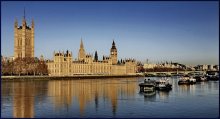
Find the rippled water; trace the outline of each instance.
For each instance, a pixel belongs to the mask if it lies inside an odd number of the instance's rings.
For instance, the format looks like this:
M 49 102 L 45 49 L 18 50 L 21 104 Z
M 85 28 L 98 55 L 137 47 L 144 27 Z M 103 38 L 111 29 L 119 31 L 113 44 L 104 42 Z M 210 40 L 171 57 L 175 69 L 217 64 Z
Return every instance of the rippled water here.
M 167 117 L 196 117 L 200 118 L 205 117 L 219 117 L 219 81 L 200 82 L 194 85 L 177 85 L 178 79 L 176 78 L 169 78 L 173 85 L 173 89 L 169 92 L 163 91 L 157 91 L 152 95 L 144 95 L 139 93 L 139 88 L 138 84 L 144 81 L 144 78 L 113 78 L 111 79 L 95 79 L 73 80 L 62 80 L 40 81 L 24 81 L 22 82 L 2 81 L 1 88 L 1 116 L 4 117 L 126 117 L 130 118 L 139 117 L 149 118 L 162 117 L 166 118 Z

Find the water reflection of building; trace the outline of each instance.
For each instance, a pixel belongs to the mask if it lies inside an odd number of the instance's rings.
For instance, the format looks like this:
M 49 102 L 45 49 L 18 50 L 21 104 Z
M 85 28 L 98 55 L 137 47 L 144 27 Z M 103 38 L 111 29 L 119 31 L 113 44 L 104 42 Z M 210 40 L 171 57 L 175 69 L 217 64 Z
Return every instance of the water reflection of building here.
M 16 118 L 33 118 L 34 116 L 34 98 L 35 90 L 32 83 L 34 82 L 29 82 L 25 83 L 21 82 L 14 82 L 13 85 L 13 117 Z
M 57 80 L 59 81 L 50 81 L 48 84 L 48 95 L 54 98 L 55 104 L 54 102 L 55 106 L 55 107 L 59 107 L 63 105 L 61 104 L 65 104 L 70 105 L 72 100 L 73 91 L 70 82 L 71 84 L 70 80 L 68 80 L 64 82 L 61 80 Z
M 8 111 L 6 110 L 5 112 L 5 106 L 4 108 L 5 104 L 10 104 L 12 99 L 12 95 L 11 94 L 12 91 L 11 84 L 7 82 L 1 81 L 1 116 L 4 117 L 2 116 L 6 113 L 3 113 Z
M 12 103 L 12 116 L 15 118 L 31 118 L 35 116 L 35 112 L 34 107 L 35 104 L 38 104 L 43 101 L 46 96 L 44 96 L 45 92 L 47 92 L 48 91 L 44 89 L 48 87 L 44 87 L 47 86 L 47 82 L 43 81 L 20 81 L 13 81 L 15 82 L 7 81 L 2 81 L 1 90 L 2 97 L 6 97 L 7 98 L 2 98 L 2 104 L 8 103 L 8 104 Z M 38 97 L 36 98 L 37 95 L 41 94 L 40 98 Z
M 137 85 L 135 81 L 134 83 L 135 78 L 132 78 L 128 79 L 104 79 L 106 80 L 101 79 L 97 79 L 87 80 L 88 79 L 82 80 L 68 80 L 50 81 L 48 84 L 48 95 L 54 97 L 52 101 L 54 102 L 56 108 L 65 105 L 69 105 L 67 106 L 73 105 L 73 99 L 77 99 L 76 101 L 74 100 L 74 103 L 79 104 L 79 110 L 81 115 L 83 115 L 88 103 L 94 103 L 95 105 L 96 110 L 98 110 L 98 105 L 100 100 L 106 99 L 111 105 L 113 114 L 115 114 L 117 110 L 118 100 L 121 97 L 127 96 L 127 97 L 136 95 L 135 94 L 136 88 Z

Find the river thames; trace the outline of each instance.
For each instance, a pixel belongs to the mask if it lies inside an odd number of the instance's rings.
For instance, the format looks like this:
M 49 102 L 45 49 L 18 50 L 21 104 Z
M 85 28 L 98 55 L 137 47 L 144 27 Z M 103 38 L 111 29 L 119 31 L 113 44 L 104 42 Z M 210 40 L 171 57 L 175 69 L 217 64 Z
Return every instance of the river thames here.
M 32 81 L 1 81 L 1 117 L 5 118 L 12 117 L 33 117 L 37 118 L 44 117 L 58 118 L 60 117 L 83 118 L 94 117 L 112 118 L 116 117 L 119 118 L 123 117 L 128 118 L 177 118 L 179 117 L 184 118 L 214 118 L 219 117 L 219 81 L 198 82 L 194 85 L 178 85 L 178 78 L 174 77 L 168 77 L 173 86 L 171 91 L 156 91 L 155 94 L 149 95 L 144 95 L 139 93 L 139 88 L 138 84 L 144 81 L 144 77 L 139 78 L 122 78 L 100 79 L 91 79 L 69 80 Z M 150 79 L 159 79 L 157 76 Z

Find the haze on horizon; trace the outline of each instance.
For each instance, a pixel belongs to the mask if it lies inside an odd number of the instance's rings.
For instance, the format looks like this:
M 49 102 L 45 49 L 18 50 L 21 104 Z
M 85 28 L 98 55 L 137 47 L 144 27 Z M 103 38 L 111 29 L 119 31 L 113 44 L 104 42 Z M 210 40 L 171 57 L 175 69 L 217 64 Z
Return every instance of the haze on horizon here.
M 219 58 L 219 10 L 218 1 L 196 1 L 192 2 L 188 1 L 184 1 L 180 2 L 176 1 L 158 1 L 154 2 L 150 1 L 134 2 L 123 1 L 125 2 L 111 1 L 100 2 L 94 1 L 89 2 L 87 1 L 82 2 L 78 1 L 66 2 L 60 2 L 26 1 L 21 2 L 15 1 L 3 1 L 1 5 L 2 14 L 1 19 L 1 56 L 13 56 L 14 49 L 14 23 L 16 18 L 20 26 L 23 16 L 24 6 L 25 8 L 27 24 L 30 25 L 32 18 L 35 22 L 35 56 L 39 58 L 41 54 L 47 59 L 52 59 L 54 51 L 64 51 L 69 50 L 73 52 L 73 59 L 77 58 L 81 38 L 83 39 L 84 47 L 87 53 L 94 54 L 97 50 L 100 61 L 103 55 L 109 55 L 112 42 L 114 38 L 118 52 L 118 59 L 131 58 L 141 61 L 146 61 L 147 58 L 151 62 L 171 61 L 176 62 L 195 65 L 200 64 L 218 64 Z

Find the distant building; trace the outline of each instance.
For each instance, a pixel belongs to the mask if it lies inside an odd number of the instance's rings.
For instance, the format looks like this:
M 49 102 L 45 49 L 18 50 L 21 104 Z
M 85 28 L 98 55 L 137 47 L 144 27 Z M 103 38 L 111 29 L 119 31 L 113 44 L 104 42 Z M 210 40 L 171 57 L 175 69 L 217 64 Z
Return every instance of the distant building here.
M 92 55 L 88 54 L 86 54 L 83 44 L 82 40 L 81 39 L 80 48 L 78 54 L 78 60 L 73 60 L 72 52 L 66 51 L 66 53 L 62 52 L 54 52 L 54 56 L 53 61 L 48 61 L 47 63 L 48 67 L 49 75 L 54 76 L 68 76 L 80 74 L 97 74 L 116 75 L 122 75 L 135 74 L 136 72 L 136 60 L 132 59 L 123 60 L 123 62 L 119 62 L 117 59 L 117 49 L 115 45 L 115 43 L 113 40 L 112 47 L 110 50 L 110 56 L 103 56 L 103 60 L 101 61 L 98 60 L 98 55 L 96 51 L 96 55 L 94 59 L 93 60 Z
M 195 71 L 196 70 L 194 66 L 188 65 L 187 67 L 186 65 L 186 70 L 190 70 Z
M 154 67 L 167 68 L 177 68 L 182 67 L 178 64 L 176 64 L 165 62 L 167 63 L 153 64 L 149 64 L 151 63 L 144 64 L 144 68 L 147 69 L 156 68 Z
M 210 71 L 219 70 L 217 68 L 219 67 L 216 65 L 209 65 L 205 64 L 203 65 L 198 65 L 194 67 L 197 71 Z
M 42 61 L 44 61 L 44 59 L 43 55 L 41 55 L 39 60 Z
M 20 58 L 29 57 L 34 57 L 34 23 L 33 19 L 32 22 L 31 27 L 28 26 L 26 22 L 25 16 L 25 12 L 24 10 L 24 14 L 22 22 L 22 26 L 18 26 L 18 22 L 17 19 L 15 20 L 14 27 L 14 58 L 15 58 L 22 57 Z
M 208 69 L 208 65 L 202 65 L 202 69 L 203 71 L 207 71 Z
M 157 66 L 156 64 L 152 64 L 146 63 L 148 64 L 144 64 L 143 68 L 146 69 L 151 69 Z
M 219 65 L 215 65 L 213 66 L 214 70 L 219 71 Z
M 214 65 L 207 65 L 207 70 L 212 71 L 214 70 Z
M 15 59 L 14 58 L 13 56 L 9 57 L 7 57 L 1 56 L 1 61 L 4 62 L 11 62 Z

